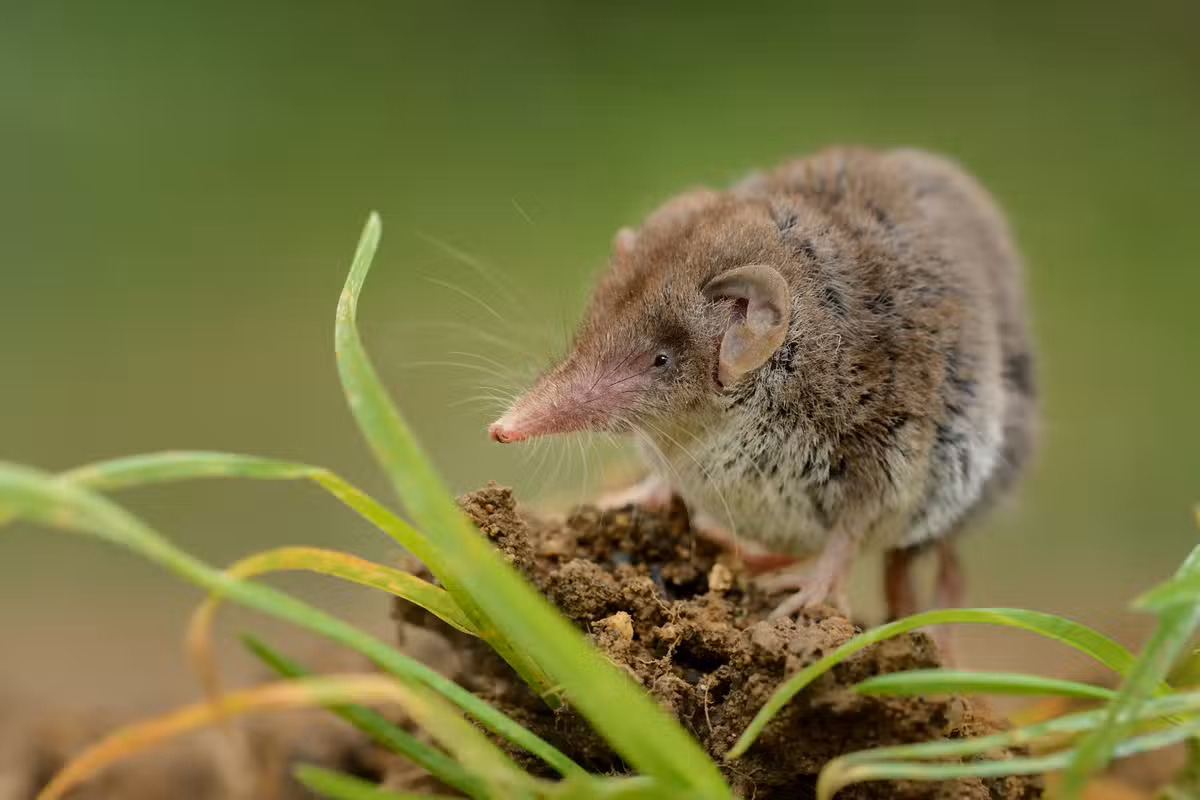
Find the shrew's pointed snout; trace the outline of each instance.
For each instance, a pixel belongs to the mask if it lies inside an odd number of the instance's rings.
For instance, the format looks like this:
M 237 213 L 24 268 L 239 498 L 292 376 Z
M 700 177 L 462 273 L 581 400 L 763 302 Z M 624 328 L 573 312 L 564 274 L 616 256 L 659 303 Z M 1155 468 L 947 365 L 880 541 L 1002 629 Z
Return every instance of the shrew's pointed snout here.
M 525 434 L 513 427 L 508 420 L 508 415 L 490 424 L 488 429 L 489 437 L 494 441 L 500 443 L 510 443 L 520 441 L 529 437 Z
M 593 371 L 560 370 L 542 379 L 528 393 L 516 400 L 508 410 L 488 427 L 489 438 L 497 443 L 511 443 L 543 436 L 579 432 L 607 423 L 613 394 L 605 391 L 605 386 L 597 387 Z

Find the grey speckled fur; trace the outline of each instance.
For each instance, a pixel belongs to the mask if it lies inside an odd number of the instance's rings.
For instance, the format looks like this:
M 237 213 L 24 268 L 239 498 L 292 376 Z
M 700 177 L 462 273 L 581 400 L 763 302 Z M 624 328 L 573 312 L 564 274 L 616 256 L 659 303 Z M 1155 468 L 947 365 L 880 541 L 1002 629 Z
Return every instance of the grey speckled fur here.
M 665 204 L 634 233 L 619 234 L 610 267 L 600 280 L 571 352 L 504 419 L 538 420 L 536 433 L 585 428 L 638 431 L 650 464 L 692 507 L 738 535 L 779 551 L 802 555 L 818 552 L 835 532 L 848 532 L 858 544 L 889 548 L 911 547 L 950 534 L 1005 494 L 1029 459 L 1035 436 L 1034 361 L 1026 323 L 1022 267 L 1002 215 L 978 183 L 950 160 L 910 149 L 884 152 L 838 147 L 751 177 L 726 191 L 693 190 Z M 714 381 L 716 345 L 729 322 L 729 305 L 707 301 L 700 290 L 718 274 L 745 264 L 767 264 L 783 275 L 791 292 L 790 322 L 783 342 L 766 363 L 727 388 Z M 670 355 L 668 367 L 649 368 L 655 352 Z

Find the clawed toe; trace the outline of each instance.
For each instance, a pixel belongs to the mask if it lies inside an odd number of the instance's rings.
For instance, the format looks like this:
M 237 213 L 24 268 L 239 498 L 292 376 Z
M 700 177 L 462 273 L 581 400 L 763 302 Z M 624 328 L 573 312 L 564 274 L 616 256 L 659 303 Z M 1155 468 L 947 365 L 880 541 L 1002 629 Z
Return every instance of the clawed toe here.
M 790 616 L 800 611 L 820 605 L 830 604 L 846 617 L 850 614 L 848 600 L 844 593 L 833 586 L 819 581 L 804 582 L 799 585 L 798 590 L 782 602 L 769 614 L 768 619 L 776 619 Z M 790 577 L 792 582 L 804 580 L 800 576 L 777 576 L 777 580 L 786 577 Z M 791 588 L 785 585 L 776 588 Z

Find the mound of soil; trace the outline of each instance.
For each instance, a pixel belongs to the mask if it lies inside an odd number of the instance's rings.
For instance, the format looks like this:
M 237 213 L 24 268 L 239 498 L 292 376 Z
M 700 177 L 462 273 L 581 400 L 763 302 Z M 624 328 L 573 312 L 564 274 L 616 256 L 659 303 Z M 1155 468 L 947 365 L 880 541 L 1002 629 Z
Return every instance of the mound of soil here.
M 768 612 L 783 598 L 760 589 L 719 546 L 692 533 L 684 506 L 678 502 L 660 513 L 633 507 L 606 511 L 584 506 L 560 522 L 518 510 L 510 490 L 493 485 L 462 498 L 460 503 L 483 533 L 617 664 L 621 665 L 679 720 L 718 762 L 775 689 L 788 677 L 854 636 L 860 629 L 832 608 L 816 608 L 795 619 L 767 620 Z M 929 637 L 917 632 L 867 649 L 824 675 L 791 701 L 743 758 L 722 767 L 738 796 L 760 800 L 813 797 L 817 772 L 834 756 L 869 747 L 982 734 L 1004 727 L 984 706 L 965 698 L 875 698 L 856 695 L 853 684 L 880 673 L 939 666 L 938 652 Z M 627 767 L 574 711 L 550 711 L 484 643 L 458 632 L 415 606 L 400 601 L 395 607 L 403 643 L 411 639 L 414 627 L 436 632 L 457 652 L 454 678 L 592 770 L 619 773 Z M 1001 778 L 940 783 L 875 783 L 846 788 L 838 798 L 1014 800 L 1041 797 L 1043 787 L 1037 778 Z
M 657 513 L 633 507 L 609 511 L 584 506 L 564 520 L 550 520 L 516 509 L 511 491 L 493 485 L 460 500 L 478 528 L 610 658 L 623 667 L 692 733 L 717 762 L 782 681 L 855 635 L 859 629 L 832 608 L 814 609 L 793 620 L 766 620 L 768 612 L 783 598 L 760 589 L 718 545 L 693 534 L 681 503 Z M 1004 726 L 982 705 L 964 698 L 871 698 L 855 695 L 851 686 L 873 674 L 938 666 L 937 648 L 924 634 L 911 634 L 867 649 L 820 678 L 788 704 L 744 758 L 722 766 L 732 787 L 743 799 L 812 798 L 818 770 L 834 756 L 868 747 L 988 733 Z M 175 741 L 113 766 L 73 794 L 71 798 L 163 798 L 203 800 L 237 796 L 276 800 L 311 796 L 289 776 L 293 764 L 311 762 L 376 781 L 390 789 L 451 794 L 449 790 L 398 757 L 388 755 L 329 713 L 313 710 L 252 718 L 241 722 L 250 750 L 231 764 L 228 740 L 216 729 Z M 627 767 L 574 711 L 550 711 L 488 647 L 408 603 L 395 605 L 404 651 L 438 668 L 596 772 L 622 772 Z M 0 708 L 0 800 L 29 798 L 79 749 L 125 719 Z M 1037 778 L 1001 778 L 943 783 L 878 783 L 848 787 L 838 799 L 1024 800 L 1042 796 Z M 381 709 L 401 725 L 408 722 L 394 710 Z M 534 772 L 545 767 L 516 752 Z

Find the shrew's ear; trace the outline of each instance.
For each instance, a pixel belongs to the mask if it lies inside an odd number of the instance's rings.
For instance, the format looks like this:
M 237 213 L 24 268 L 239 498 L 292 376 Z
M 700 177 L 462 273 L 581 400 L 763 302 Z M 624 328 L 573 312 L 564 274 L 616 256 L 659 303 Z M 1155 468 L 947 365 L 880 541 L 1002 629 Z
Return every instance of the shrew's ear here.
M 722 386 L 728 387 L 767 361 L 784 341 L 790 320 L 791 292 L 786 280 L 776 269 L 765 265 L 749 265 L 729 270 L 716 276 L 702 290 L 705 297 L 713 301 L 734 300 L 729 324 L 722 338 L 719 354 L 718 379 Z
M 622 227 L 617 232 L 614 237 L 612 245 L 612 251 L 615 257 L 619 259 L 625 259 L 631 254 L 637 243 L 637 233 L 632 227 Z

